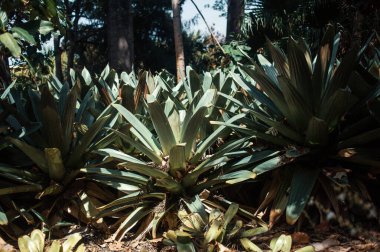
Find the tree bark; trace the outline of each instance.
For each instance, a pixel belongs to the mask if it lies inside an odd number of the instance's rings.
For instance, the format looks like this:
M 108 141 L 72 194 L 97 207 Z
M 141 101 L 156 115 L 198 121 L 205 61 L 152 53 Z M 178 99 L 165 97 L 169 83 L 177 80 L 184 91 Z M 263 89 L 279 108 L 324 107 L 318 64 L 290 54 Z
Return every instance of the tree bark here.
M 131 72 L 133 64 L 133 22 L 131 8 L 131 0 L 108 0 L 107 25 L 107 33 L 108 55 L 108 60 L 111 68 L 114 68 L 117 72 L 124 71 Z
M 10 86 L 11 81 L 10 68 L 9 70 L 8 56 L 3 53 L 0 50 L 0 92 L 2 88 L 3 89 L 5 89 L 9 84 Z
M 235 36 L 240 33 L 243 20 L 244 16 L 244 0 L 228 0 L 227 21 L 227 27 L 226 36 L 227 40 L 230 40 Z
M 185 61 L 183 44 L 182 31 L 181 25 L 180 6 L 180 0 L 172 0 L 173 19 L 174 37 L 176 56 L 177 81 L 180 81 L 184 76 L 185 78 Z
M 62 82 L 64 81 L 63 76 L 62 67 L 62 63 L 61 59 L 62 51 L 60 47 L 60 40 L 61 36 L 54 36 L 54 48 L 55 66 L 55 74 L 58 79 Z

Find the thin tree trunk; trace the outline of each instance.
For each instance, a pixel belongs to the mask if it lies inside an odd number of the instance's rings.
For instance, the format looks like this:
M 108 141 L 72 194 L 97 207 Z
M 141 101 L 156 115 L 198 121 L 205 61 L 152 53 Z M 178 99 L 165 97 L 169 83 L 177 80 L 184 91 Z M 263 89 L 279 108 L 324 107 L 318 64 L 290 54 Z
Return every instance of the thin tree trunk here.
M 132 70 L 133 60 L 133 22 L 131 10 L 131 0 L 108 0 L 107 27 L 108 60 L 111 68 L 114 68 L 117 72 L 124 71 L 130 72 Z
M 9 84 L 10 86 L 11 80 L 10 71 L 9 67 L 8 58 L 4 53 L 0 52 L 0 91 L 2 88 L 6 88 Z
M 181 24 L 180 7 L 179 0 L 172 0 L 173 19 L 174 37 L 176 56 L 177 81 L 180 81 L 185 75 L 185 61 L 183 43 Z
M 244 16 L 244 0 L 228 0 L 227 21 L 227 27 L 226 36 L 227 40 L 231 39 L 235 36 L 240 33 L 243 20 Z
M 63 80 L 62 64 L 61 57 L 62 51 L 60 47 L 60 40 L 61 36 L 54 36 L 54 47 L 55 65 L 55 74 L 58 79 L 62 82 Z
M 363 23 L 364 18 L 360 10 L 358 8 L 355 13 L 353 25 L 352 38 L 352 45 L 360 47 L 362 39 Z
M 68 74 L 70 70 L 74 65 L 74 58 L 77 40 L 78 27 L 81 11 L 81 0 L 76 0 L 76 1 L 74 4 L 74 9 L 75 7 L 74 13 L 74 17 L 72 29 L 70 29 L 70 48 L 68 54 Z

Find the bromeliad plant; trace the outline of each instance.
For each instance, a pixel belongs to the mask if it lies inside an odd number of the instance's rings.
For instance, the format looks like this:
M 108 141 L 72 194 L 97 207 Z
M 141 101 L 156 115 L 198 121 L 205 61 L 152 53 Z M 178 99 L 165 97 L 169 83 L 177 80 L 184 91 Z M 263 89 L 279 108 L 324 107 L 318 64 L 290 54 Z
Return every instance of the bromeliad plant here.
M 293 163 L 273 173 L 278 177 L 272 180 L 272 185 L 268 194 L 261 207 L 265 207 L 274 200 L 270 218 L 272 223 L 286 210 L 286 218 L 288 223 L 293 224 L 297 221 L 301 214 L 317 181 L 319 181 L 331 200 L 335 210 L 339 211 L 339 205 L 333 192 L 333 188 L 330 182 L 338 183 L 332 176 L 326 177 L 328 169 L 334 174 L 334 169 L 325 167 L 334 167 L 338 161 L 346 168 L 353 168 L 347 161 L 353 161 L 369 169 L 374 166 L 379 166 L 379 160 L 369 153 L 380 153 L 374 149 L 366 155 L 347 156 L 347 151 L 352 154 L 364 153 L 354 148 L 370 143 L 380 138 L 380 128 L 375 119 L 375 113 L 368 113 L 367 107 L 375 108 L 373 103 L 377 104 L 378 88 L 378 83 L 372 86 L 364 81 L 360 74 L 355 70 L 361 51 L 355 50 L 348 52 L 342 60 L 338 61 L 336 57 L 339 44 L 340 35 L 335 33 L 333 28 L 329 27 L 323 39 L 317 56 L 313 59 L 305 42 L 301 38 L 298 42 L 290 38 L 288 44 L 288 52 L 286 56 L 278 47 L 269 42 L 268 46 L 274 63 L 271 63 L 261 55 L 257 55 L 261 65 L 254 64 L 254 68 L 241 66 L 242 75 L 247 78 L 242 79 L 237 75 L 233 74 L 235 81 L 251 95 L 254 100 L 251 104 L 246 104 L 236 99 L 229 97 L 233 102 L 240 105 L 243 111 L 249 114 L 253 120 L 241 122 L 246 126 L 229 125 L 239 131 L 253 134 L 275 145 L 281 145 L 285 147 L 286 153 L 281 156 L 276 156 L 252 170 L 258 174 L 273 170 L 285 164 Z M 372 122 L 369 125 L 363 122 Z
M 212 111 L 217 92 L 215 89 L 209 89 L 201 96 L 202 90 L 196 93 L 195 97 L 185 110 L 180 101 L 168 99 L 161 104 L 153 95 L 147 95 L 147 108 L 150 118 L 143 118 L 144 122 L 121 105 L 117 104 L 112 105 L 126 121 L 127 125 L 122 125 L 118 131 L 114 131 L 122 140 L 139 150 L 139 154 L 133 156 L 111 148 L 101 149 L 97 152 L 105 157 L 104 163 L 117 161 L 119 170 L 104 168 L 100 166 L 81 169 L 88 179 L 98 180 L 102 179 L 106 184 L 123 192 L 125 196 L 99 208 L 99 217 L 108 216 L 122 217 L 118 223 L 119 227 L 115 234 L 115 239 L 120 239 L 138 223 L 143 223 L 134 234 L 136 238 L 152 229 L 152 236 L 156 237 L 159 226 L 163 223 L 169 223 L 169 228 L 176 225 L 174 217 L 181 202 L 197 202 L 196 207 L 202 207 L 203 202 L 195 200 L 199 194 L 206 191 L 213 191 L 227 185 L 241 182 L 255 177 L 255 173 L 247 170 L 240 170 L 241 164 L 237 163 L 230 166 L 228 161 L 233 158 L 232 151 L 238 148 L 247 148 L 251 136 L 227 142 L 220 146 L 216 145 L 218 139 L 228 128 L 224 126 L 219 127 L 210 135 L 200 134 L 201 129 L 207 121 L 207 117 Z M 246 115 L 242 114 L 229 119 L 230 124 Z M 126 210 L 128 214 L 120 216 L 119 211 Z M 153 125 L 154 130 L 150 130 L 146 125 Z M 211 146 L 215 151 L 210 151 Z M 256 162 L 262 160 L 258 158 Z
M 263 223 L 247 226 L 237 215 L 239 209 L 239 205 L 232 203 L 224 213 L 218 208 L 209 209 L 209 214 L 203 205 L 199 208 L 193 208 L 194 202 L 190 204 L 186 204 L 186 210 L 185 208 L 178 211 L 178 217 L 181 222 L 181 225 L 178 230 L 170 230 L 165 233 L 163 243 L 167 245 L 176 246 L 177 251 L 181 252 L 190 251 L 210 251 L 221 250 L 227 246 L 230 249 L 237 249 L 241 246 L 248 251 L 262 251 L 257 246 L 250 241 L 250 238 L 268 231 L 268 227 Z
M 80 86 L 76 85 L 70 90 L 67 84 L 61 86 L 56 99 L 46 86 L 41 92 L 29 89 L 27 97 L 15 90 L 6 94 L 14 100 L 17 110 L 10 104 L 4 101 L 4 113 L 10 126 L 14 131 L 9 133 L 5 139 L 9 145 L 1 151 L 21 150 L 25 155 L 16 152 L 17 158 L 8 157 L 16 162 L 1 163 L 0 168 L 0 192 L 1 198 L 0 203 L 7 206 L 8 211 L 0 207 L 1 224 L 0 229 L 20 218 L 26 220 L 29 225 L 36 222 L 35 217 L 51 225 L 55 225 L 49 219 L 60 211 L 66 210 L 81 220 L 86 222 L 91 216 L 88 205 L 98 201 L 89 195 L 98 195 L 91 191 L 102 190 L 93 184 L 88 187 L 81 183 L 73 183 L 78 177 L 79 169 L 91 160 L 88 154 L 89 150 L 99 145 L 103 146 L 110 141 L 107 137 L 102 138 L 103 127 L 109 122 L 110 115 L 100 115 L 97 120 L 91 109 L 94 101 L 90 91 L 81 104 L 78 100 Z M 72 198 L 77 198 L 81 204 L 70 207 Z M 63 206 L 59 203 L 64 198 L 70 199 Z M 61 220 L 62 215 L 54 220 Z M 12 228 L 21 232 L 22 229 Z M 52 211 L 58 207 L 59 211 Z M 45 214 L 39 214 L 42 210 Z M 6 197 L 12 195 L 17 196 Z

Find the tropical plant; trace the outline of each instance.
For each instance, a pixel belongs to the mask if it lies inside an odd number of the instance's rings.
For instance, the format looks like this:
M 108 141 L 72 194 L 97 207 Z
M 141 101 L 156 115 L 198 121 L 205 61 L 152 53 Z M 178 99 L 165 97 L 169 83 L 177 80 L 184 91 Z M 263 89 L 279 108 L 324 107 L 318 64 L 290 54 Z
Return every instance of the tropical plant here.
M 64 210 L 87 223 L 91 215 L 89 206 L 97 199 L 90 197 L 91 191 L 103 190 L 92 184 L 87 185 L 74 181 L 78 178 L 79 170 L 89 162 L 93 162 L 88 153 L 93 148 L 98 145 L 102 146 L 113 140 L 111 136 L 103 136 L 103 127 L 108 124 L 112 115 L 108 114 L 106 110 L 101 113 L 95 111 L 102 107 L 96 104 L 93 87 L 88 91 L 80 104 L 78 100 L 80 92 L 79 83 L 69 90 L 68 84 L 62 85 L 57 79 L 50 84 L 57 89 L 57 100 L 47 86 L 41 87 L 42 91 L 29 89 L 25 92 L 16 90 L 6 90 L 2 97 L 3 113 L 5 117 L 5 122 L 12 131 L 4 132 L 6 141 L 2 149 L 2 157 L 0 169 L 0 194 L 2 198 L 0 202 L 7 209 L 1 209 L 1 229 L 18 219 L 24 219 L 30 224 L 36 223 L 34 215 L 41 221 L 52 227 L 63 218 L 54 209 Z M 63 198 L 71 199 L 76 198 L 82 203 L 73 205 L 70 200 L 65 202 Z M 8 102 L 15 101 L 15 107 Z M 7 197 L 18 193 L 19 196 Z M 39 212 L 51 209 L 43 214 Z M 7 159 L 3 158 L 3 155 L 8 155 Z M 13 229 L 21 232 L 23 229 Z M 50 221 L 54 217 L 56 222 Z M 58 219 L 53 216 L 59 215 Z
M 104 179 L 105 183 L 122 191 L 125 195 L 114 201 L 99 208 L 99 213 L 98 217 L 113 216 L 121 217 L 114 238 L 120 239 L 138 223 L 145 219 L 143 223 L 135 233 L 135 239 L 152 229 L 152 234 L 155 238 L 160 225 L 167 222 L 170 228 L 176 225 L 173 219 L 178 208 L 183 202 L 193 205 L 194 209 L 201 208 L 204 203 L 212 206 L 231 204 L 226 201 L 218 201 L 224 203 L 213 203 L 216 199 L 208 203 L 199 199 L 198 195 L 203 192 L 214 191 L 222 187 L 255 178 L 255 173 L 247 170 L 241 170 L 242 163 L 257 163 L 265 159 L 265 155 L 258 156 L 241 162 L 232 162 L 236 155 L 233 151 L 239 148 L 243 150 L 248 147 L 250 137 L 229 140 L 219 147 L 217 142 L 222 142 L 221 136 L 230 130 L 225 125 L 215 129 L 212 134 L 204 134 L 208 122 L 207 117 L 211 115 L 213 110 L 213 105 L 217 99 L 217 89 L 195 89 L 192 85 L 193 92 L 186 90 L 188 96 L 181 101 L 172 96 L 167 96 L 163 102 L 159 101 L 154 92 L 146 97 L 146 108 L 149 113 L 148 117 L 133 114 L 120 104 L 112 104 L 127 123 L 119 125 L 119 130 L 113 132 L 125 142 L 133 146 L 139 151 L 133 155 L 111 148 L 98 149 L 97 153 L 106 157 L 101 165 L 81 169 L 87 178 L 97 180 L 98 177 L 107 177 L 108 181 Z M 118 170 L 108 168 L 102 165 L 116 161 Z M 242 114 L 230 118 L 227 122 L 232 123 L 246 115 Z M 252 214 L 246 212 L 242 213 L 248 218 L 254 218 Z M 128 210 L 126 215 L 118 213 L 124 210 Z
M 289 38 L 287 56 L 277 47 L 269 42 L 267 43 L 274 63 L 267 61 L 262 55 L 257 55 L 261 65 L 255 64 L 254 68 L 241 65 L 241 72 L 247 77 L 243 80 L 237 75 L 233 75 L 236 82 L 255 99 L 250 105 L 233 98 L 229 99 L 241 106 L 242 110 L 252 116 L 252 120 L 241 123 L 245 126 L 237 125 L 229 125 L 237 130 L 255 135 L 273 144 L 284 146 L 286 151 L 252 170 L 258 174 L 274 170 L 281 166 L 286 166 L 275 171 L 268 194 L 259 210 L 274 201 L 270 216 L 270 226 L 286 210 L 287 223 L 293 224 L 297 221 L 306 205 L 315 185 L 318 180 L 332 202 L 334 210 L 339 212 L 339 205 L 334 194 L 331 182 L 338 184 L 343 183 L 333 175 L 341 169 L 333 164 L 340 162 L 342 166 L 352 171 L 344 174 L 353 176 L 352 180 L 357 180 L 355 165 L 368 170 L 380 166 L 376 154 L 379 150 L 373 149 L 365 155 L 362 147 L 373 142 L 380 137 L 380 130 L 376 116 L 378 116 L 378 83 L 366 83 L 355 69 L 361 54 L 364 50 L 353 50 L 347 53 L 341 61 L 337 60 L 336 55 L 339 44 L 340 35 L 336 34 L 330 25 L 321 43 L 318 55 L 313 59 L 305 42 L 301 38 L 298 42 Z
M 43 251 L 52 252 L 69 252 L 73 251 L 78 252 L 84 252 L 85 250 L 84 244 L 80 242 L 82 238 L 79 233 L 75 233 L 68 236 L 66 240 L 62 244 L 57 240 L 52 241 L 52 243 L 49 248 L 45 248 L 45 234 L 40 230 L 36 229 L 31 232 L 30 236 L 25 235 L 19 238 L 18 239 L 18 245 L 21 252 L 45 252 Z
M 250 251 L 259 251 L 258 247 L 248 240 L 250 238 L 268 231 L 268 227 L 262 222 L 250 225 L 251 227 L 244 225 L 242 220 L 236 216 L 240 206 L 232 202 L 224 214 L 219 208 L 208 209 L 209 214 L 204 206 L 196 210 L 190 205 L 187 210 L 183 209 L 179 210 L 178 217 L 181 222 L 181 225 L 177 231 L 170 230 L 163 234 L 165 238 L 163 242 L 166 245 L 176 246 L 178 251 L 213 251 L 217 248 L 221 249 L 225 246 L 236 249 L 239 245 Z

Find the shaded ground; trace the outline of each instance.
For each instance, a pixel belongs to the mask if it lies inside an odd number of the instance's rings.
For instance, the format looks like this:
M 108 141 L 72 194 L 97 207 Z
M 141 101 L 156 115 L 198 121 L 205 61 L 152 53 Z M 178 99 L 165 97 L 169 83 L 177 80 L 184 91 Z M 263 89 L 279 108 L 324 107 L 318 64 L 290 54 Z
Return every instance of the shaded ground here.
M 316 251 L 338 252 L 365 251 L 380 252 L 380 231 L 363 231 L 358 235 L 354 237 L 340 230 L 331 230 L 327 232 L 312 231 L 289 233 L 286 229 L 281 227 L 273 230 L 262 235 L 255 237 L 252 241 L 264 251 L 269 251 L 269 244 L 271 239 L 279 236 L 282 234 L 288 234 L 292 235 L 293 245 L 293 250 L 310 245 L 314 246 Z M 161 239 L 137 242 L 124 241 L 118 242 L 90 230 L 82 230 L 81 233 L 86 247 L 86 251 L 93 252 L 98 252 L 102 251 L 109 252 L 113 251 L 140 252 L 161 251 L 163 252 L 176 251 L 174 247 L 163 246 Z M 17 251 L 12 245 L 6 244 L 0 237 L 0 252 Z M 237 250 L 222 250 L 225 252 Z

